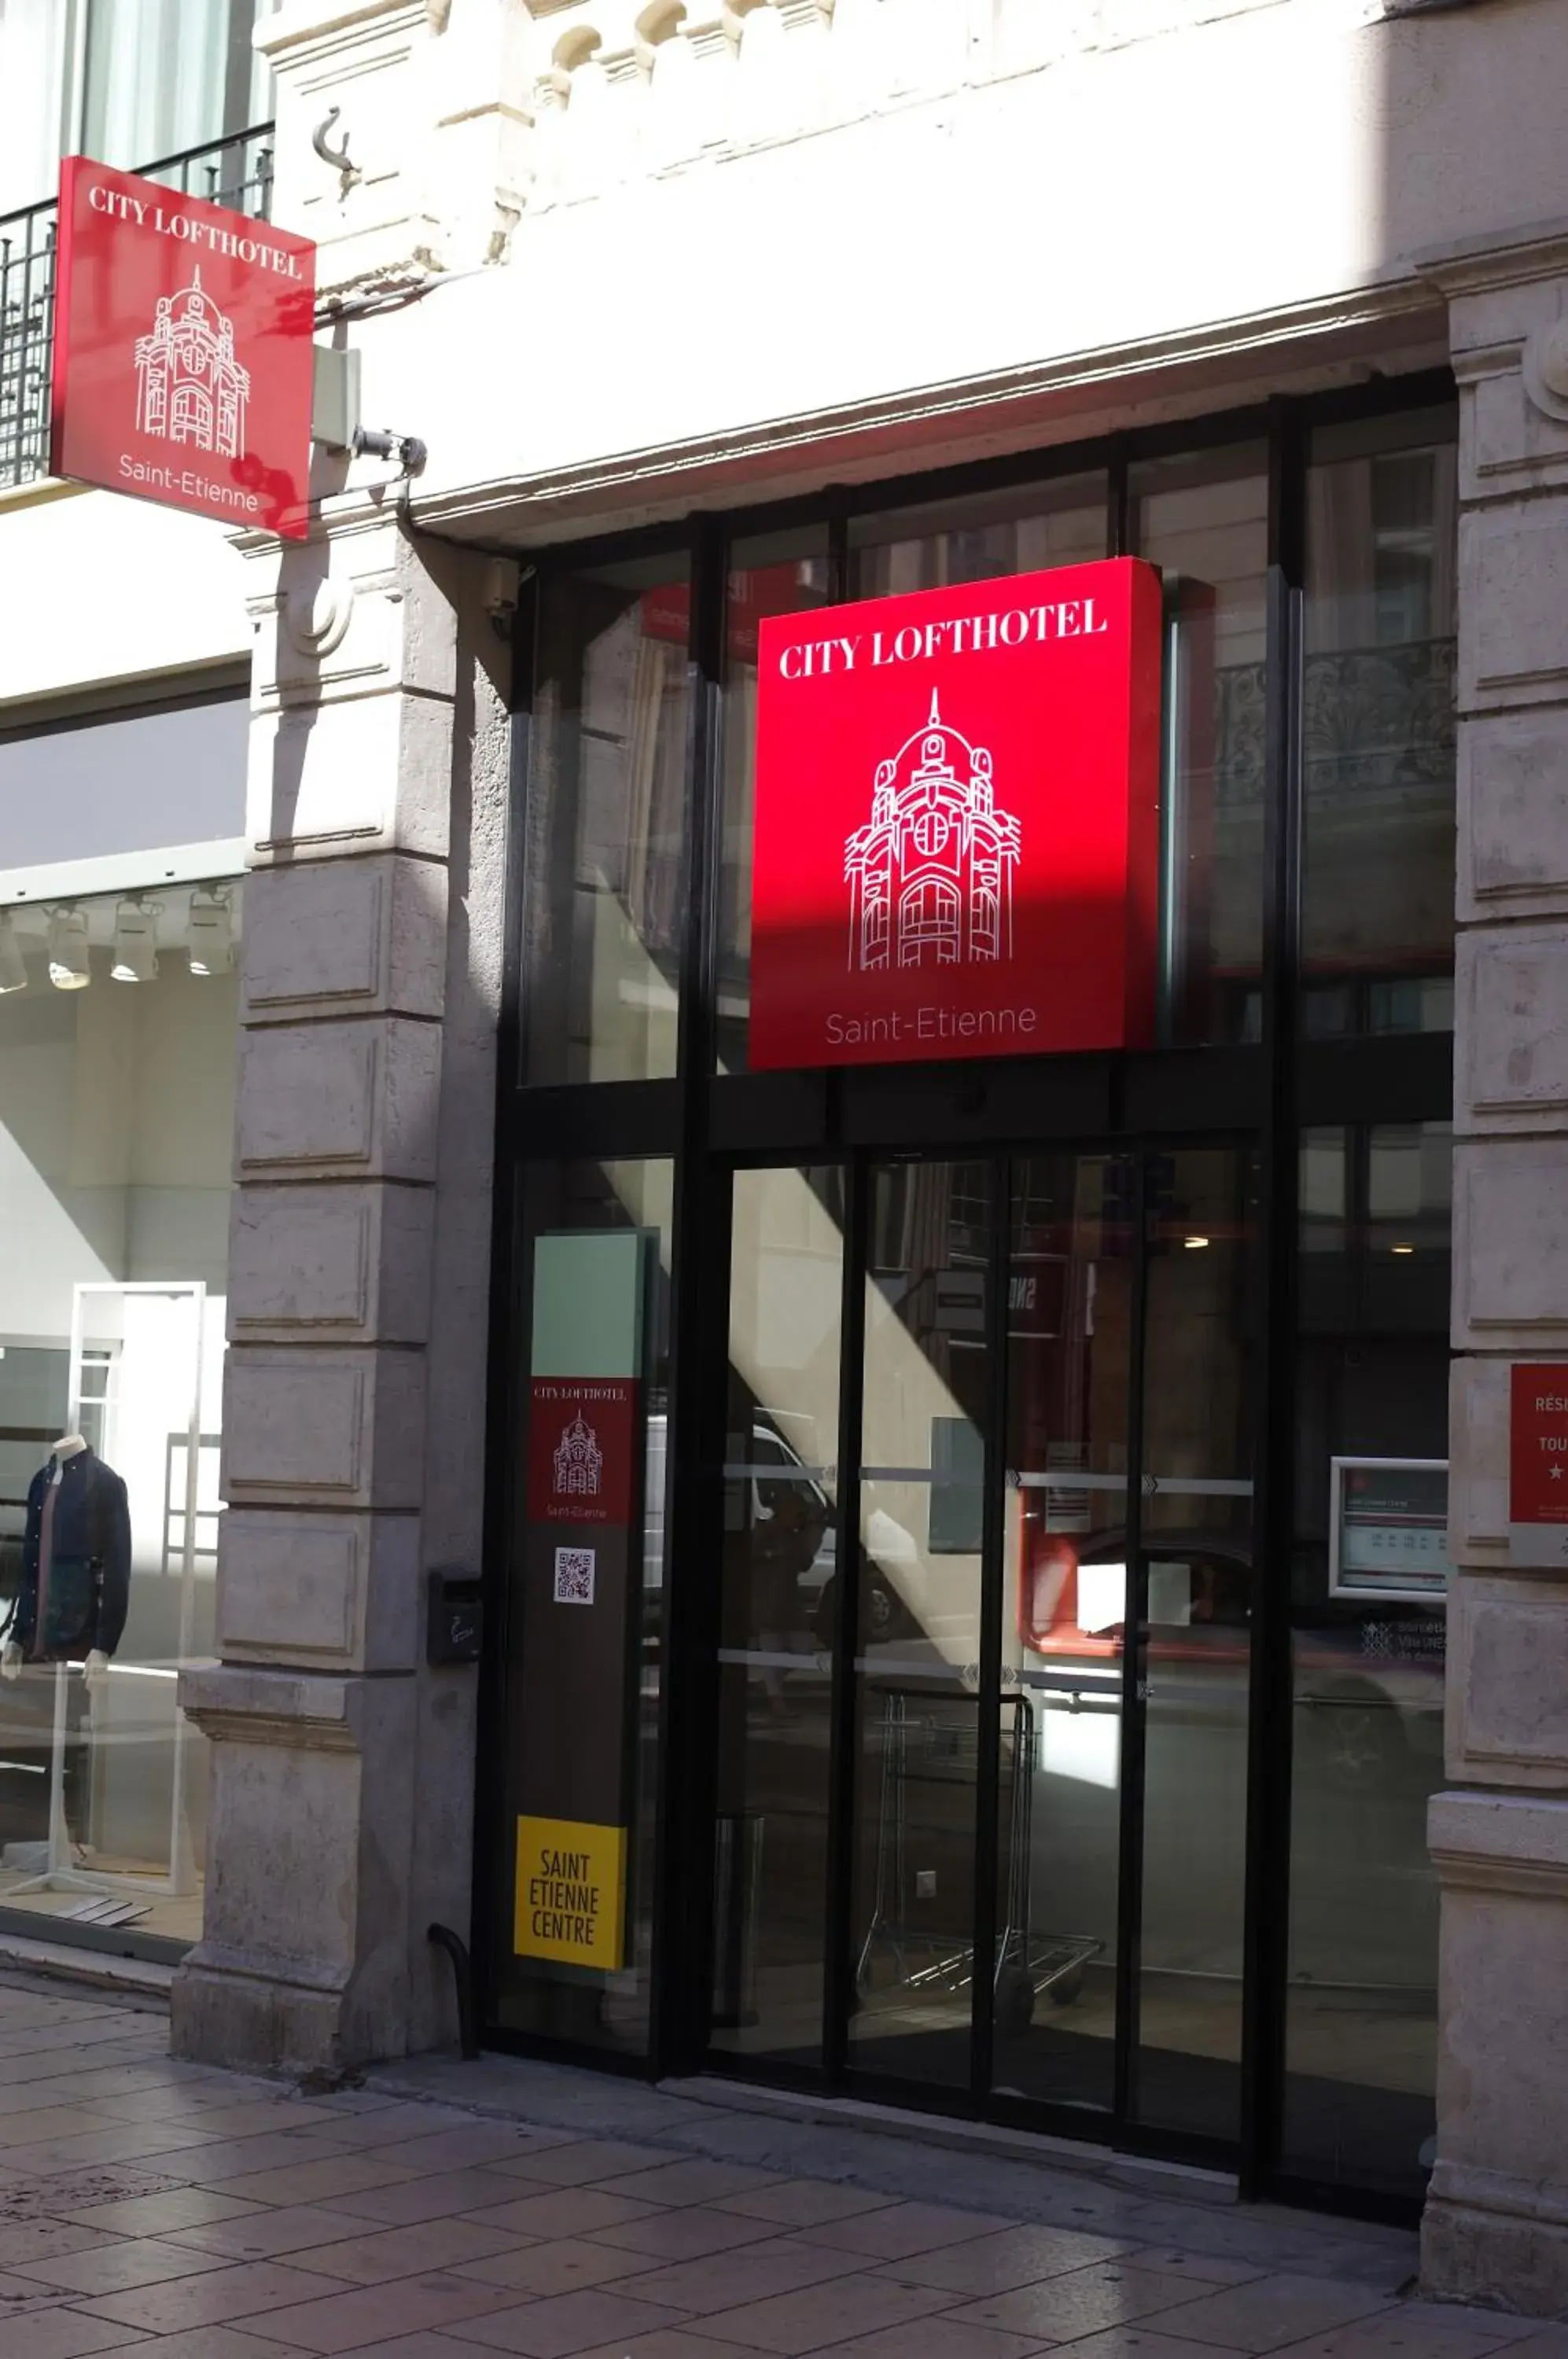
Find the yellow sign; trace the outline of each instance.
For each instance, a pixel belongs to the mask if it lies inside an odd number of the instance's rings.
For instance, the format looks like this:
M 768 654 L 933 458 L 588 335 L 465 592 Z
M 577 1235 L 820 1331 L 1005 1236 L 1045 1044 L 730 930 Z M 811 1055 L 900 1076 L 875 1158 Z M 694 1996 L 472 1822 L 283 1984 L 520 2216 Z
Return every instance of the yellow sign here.
M 612 1972 L 622 1965 L 626 1832 L 624 1828 L 519 1816 L 517 1834 L 515 1953 Z

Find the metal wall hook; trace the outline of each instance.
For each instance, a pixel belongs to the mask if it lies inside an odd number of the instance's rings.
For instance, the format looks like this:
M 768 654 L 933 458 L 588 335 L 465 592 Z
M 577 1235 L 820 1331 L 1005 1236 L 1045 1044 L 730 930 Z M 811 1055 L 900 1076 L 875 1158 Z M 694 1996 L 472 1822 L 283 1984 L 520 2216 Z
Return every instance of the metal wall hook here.
M 311 134 L 311 145 L 314 151 L 322 161 L 339 171 L 345 187 L 362 177 L 360 170 L 350 159 L 346 134 L 335 147 L 329 144 L 329 136 L 341 114 L 341 108 L 334 104 Z

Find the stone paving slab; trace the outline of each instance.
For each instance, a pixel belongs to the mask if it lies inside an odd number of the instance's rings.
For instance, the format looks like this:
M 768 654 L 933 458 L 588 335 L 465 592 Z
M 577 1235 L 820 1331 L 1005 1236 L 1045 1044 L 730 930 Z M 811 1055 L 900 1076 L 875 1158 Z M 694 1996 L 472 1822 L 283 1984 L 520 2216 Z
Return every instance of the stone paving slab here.
M 0 2359 L 86 2359 L 125 2351 L 154 2359 L 1568 2359 L 1568 2328 L 1411 2299 L 1416 2243 L 1409 2233 L 1234 2202 L 1218 2179 L 1090 2155 L 1082 2162 L 809 2117 L 513 2060 L 421 2060 L 326 2094 L 168 2060 L 166 2020 L 146 2001 L 70 1996 L 20 1978 L 0 1984 Z

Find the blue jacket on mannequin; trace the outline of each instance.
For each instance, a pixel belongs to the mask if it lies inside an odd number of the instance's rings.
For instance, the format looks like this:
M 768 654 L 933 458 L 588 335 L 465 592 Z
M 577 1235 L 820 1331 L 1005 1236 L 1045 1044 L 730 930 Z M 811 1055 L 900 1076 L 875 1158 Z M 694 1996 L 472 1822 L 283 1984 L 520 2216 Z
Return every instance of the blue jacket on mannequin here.
M 112 1657 L 123 1635 L 128 1609 L 131 1560 L 131 1532 L 126 1485 L 88 1446 L 61 1461 L 53 1512 L 50 1560 L 45 1593 L 44 1627 L 38 1630 L 40 1547 L 44 1506 L 56 1463 L 53 1459 L 35 1475 L 28 1489 L 20 1578 L 13 1623 L 7 1635 L 27 1660 L 80 1660 L 95 1648 Z

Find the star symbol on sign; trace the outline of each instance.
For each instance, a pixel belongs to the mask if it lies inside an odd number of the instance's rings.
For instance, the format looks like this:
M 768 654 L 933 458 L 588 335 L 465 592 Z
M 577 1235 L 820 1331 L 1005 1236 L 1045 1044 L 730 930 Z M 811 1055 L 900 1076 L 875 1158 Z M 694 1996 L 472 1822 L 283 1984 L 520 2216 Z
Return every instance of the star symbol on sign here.
M 1563 1470 L 1561 1466 L 1554 1465 L 1549 1470 L 1551 1480 L 1559 1481 L 1563 1479 Z

